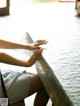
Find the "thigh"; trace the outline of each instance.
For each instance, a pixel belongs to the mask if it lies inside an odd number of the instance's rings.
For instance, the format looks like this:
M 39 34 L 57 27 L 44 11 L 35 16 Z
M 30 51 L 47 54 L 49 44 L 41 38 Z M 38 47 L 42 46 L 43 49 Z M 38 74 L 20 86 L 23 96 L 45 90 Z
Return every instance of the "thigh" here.
M 9 100 L 10 104 L 15 103 L 22 100 L 26 97 L 27 97 L 27 93 L 28 93 L 30 86 L 30 81 L 31 83 L 30 79 L 31 81 L 31 76 L 29 74 L 14 72 L 10 73 L 8 76 L 7 74 L 7 78 L 6 76 L 4 80 L 5 85 Z
M 29 91 L 28 92 L 28 96 L 29 96 L 37 92 L 38 91 L 39 91 L 44 88 L 42 83 L 38 75 L 39 74 L 36 74 L 32 76 L 30 82 Z

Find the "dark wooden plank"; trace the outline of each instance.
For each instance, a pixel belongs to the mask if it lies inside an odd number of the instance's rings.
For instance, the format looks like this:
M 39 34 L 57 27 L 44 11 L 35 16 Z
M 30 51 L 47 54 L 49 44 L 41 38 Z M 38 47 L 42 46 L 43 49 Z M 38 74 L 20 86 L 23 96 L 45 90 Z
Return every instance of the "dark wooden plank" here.
M 0 6 L 0 16 L 3 16 L 11 14 L 10 13 L 10 9 L 9 11 L 10 7 L 9 9 L 10 5 L 10 0 L 6 0 L 6 7 L 2 7 L 2 9 Z

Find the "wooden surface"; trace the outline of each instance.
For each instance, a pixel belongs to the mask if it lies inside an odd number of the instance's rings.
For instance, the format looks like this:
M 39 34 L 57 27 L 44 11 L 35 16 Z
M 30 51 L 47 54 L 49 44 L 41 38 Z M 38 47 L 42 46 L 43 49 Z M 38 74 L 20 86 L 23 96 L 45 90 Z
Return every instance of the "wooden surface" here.
M 2 9 L 0 6 L 0 16 L 9 15 L 10 11 L 9 12 L 10 1 L 9 0 L 5 1 L 7 2 L 6 5 L 6 7 L 2 7 Z
M 37 71 L 44 86 L 52 101 L 54 105 L 55 106 L 73 106 L 73 104 L 68 96 L 65 91 L 63 87 L 62 86 L 54 73 L 53 69 L 51 68 L 44 57 L 43 56 L 39 59 L 41 60 L 38 60 L 35 64 Z M 25 38 L 25 43 L 32 43 L 33 41 L 29 34 L 27 32 L 24 38 Z M 30 56 L 30 53 L 29 54 Z
M 7 7 L 3 8 L 0 8 L 0 16 L 9 15 L 9 8 Z

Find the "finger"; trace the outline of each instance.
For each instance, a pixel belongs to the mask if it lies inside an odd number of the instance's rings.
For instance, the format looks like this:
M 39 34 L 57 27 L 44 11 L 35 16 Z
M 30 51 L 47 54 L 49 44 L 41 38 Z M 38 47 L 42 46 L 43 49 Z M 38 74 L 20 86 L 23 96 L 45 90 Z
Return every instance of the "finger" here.
M 40 40 L 36 42 L 42 44 L 47 44 L 49 42 L 46 40 Z
M 35 45 L 34 49 L 40 49 L 42 47 L 36 46 Z
M 35 42 L 42 42 L 42 40 L 38 40 Z
M 42 48 L 37 50 L 36 49 L 35 54 L 37 57 L 41 56 L 43 49 L 44 48 Z
M 38 49 L 38 53 L 42 52 L 42 51 L 45 49 L 42 48 Z
M 47 40 L 43 40 L 44 45 L 45 44 L 49 42 Z

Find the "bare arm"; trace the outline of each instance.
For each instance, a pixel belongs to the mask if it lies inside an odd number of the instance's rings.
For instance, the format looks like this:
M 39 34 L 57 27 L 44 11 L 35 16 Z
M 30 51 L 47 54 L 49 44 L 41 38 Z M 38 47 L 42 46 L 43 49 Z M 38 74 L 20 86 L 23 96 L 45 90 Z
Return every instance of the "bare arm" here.
M 40 49 L 36 50 L 36 51 L 31 57 L 29 60 L 25 61 L 20 60 L 16 59 L 16 58 L 4 53 L 0 53 L 0 62 L 8 64 L 20 66 L 29 67 L 33 65 L 41 55 L 41 54 L 43 50 L 41 47 Z
M 45 40 L 38 40 L 32 44 L 27 44 L 29 45 L 24 44 L 16 43 L 8 41 L 2 40 L 0 40 L 0 48 L 7 49 L 26 49 L 31 50 L 40 49 L 40 47 L 37 47 L 43 44 L 47 44 L 47 41 Z
M 9 49 L 24 49 L 33 50 L 41 48 L 39 47 L 38 47 L 34 45 L 35 46 L 29 45 L 28 45 L 17 43 L 12 42 L 3 40 L 0 40 L 0 48 Z

